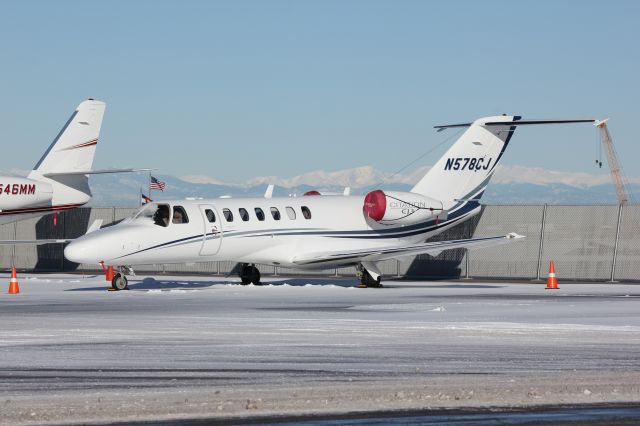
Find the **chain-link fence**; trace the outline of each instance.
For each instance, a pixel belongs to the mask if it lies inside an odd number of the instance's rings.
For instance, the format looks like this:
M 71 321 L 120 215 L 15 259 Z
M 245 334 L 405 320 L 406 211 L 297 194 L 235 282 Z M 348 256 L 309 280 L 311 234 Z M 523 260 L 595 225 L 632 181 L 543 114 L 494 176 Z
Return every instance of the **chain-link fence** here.
M 439 240 L 501 235 L 513 232 L 527 236 L 524 240 L 506 245 L 470 251 L 459 249 L 446 251 L 435 257 L 424 255 L 380 262 L 379 267 L 384 276 L 435 279 L 467 278 L 486 279 L 545 279 L 549 262 L 553 260 L 559 277 L 564 280 L 627 281 L 640 281 L 640 205 L 615 206 L 555 205 L 485 205 L 480 214 L 433 238 Z M 23 221 L 0 226 L 0 240 L 27 239 L 74 238 L 84 234 L 89 225 L 96 219 L 103 219 L 103 227 L 116 223 L 137 210 L 128 208 L 80 208 L 66 212 Z M 87 271 L 100 271 L 100 265 L 78 265 L 64 260 L 62 244 L 36 245 L 0 245 L 0 268 L 8 269 L 13 265 L 22 270 L 54 272 Z M 136 271 L 147 273 L 169 273 L 178 274 L 201 273 L 226 276 L 236 274 L 237 263 L 225 261 L 188 264 L 146 265 L 136 266 Z M 354 276 L 355 267 L 333 268 L 313 271 L 260 265 L 261 275 Z

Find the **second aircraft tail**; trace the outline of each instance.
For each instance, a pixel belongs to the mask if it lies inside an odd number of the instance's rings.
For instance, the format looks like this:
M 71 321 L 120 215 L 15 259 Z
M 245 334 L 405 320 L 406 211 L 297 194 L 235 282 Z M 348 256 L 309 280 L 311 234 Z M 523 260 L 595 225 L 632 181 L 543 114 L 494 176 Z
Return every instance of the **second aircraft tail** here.
M 100 101 L 90 99 L 81 102 L 28 176 L 31 179 L 44 181 L 52 185 L 54 189 L 54 204 L 85 204 L 91 197 L 87 176 L 81 173 L 91 171 L 106 105 Z

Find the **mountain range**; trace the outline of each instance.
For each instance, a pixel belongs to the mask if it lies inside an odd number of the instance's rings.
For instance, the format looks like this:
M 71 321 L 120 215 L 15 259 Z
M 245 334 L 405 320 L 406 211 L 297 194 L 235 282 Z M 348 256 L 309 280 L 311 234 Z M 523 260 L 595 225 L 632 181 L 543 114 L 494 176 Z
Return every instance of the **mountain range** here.
M 275 184 L 274 196 L 299 196 L 310 190 L 342 193 L 346 186 L 351 187 L 351 194 L 362 194 L 377 188 L 392 190 L 408 191 L 430 167 L 421 167 L 409 173 L 391 173 L 379 171 L 368 165 L 339 171 L 315 171 L 292 177 L 269 176 L 252 178 L 242 183 L 225 182 L 205 175 L 191 175 L 179 177 L 154 173 L 155 177 L 167 183 L 165 191 L 148 192 L 148 176 L 143 174 L 97 175 L 91 177 L 90 184 L 94 195 L 90 206 L 138 206 L 141 192 L 155 199 L 183 198 L 190 197 L 216 198 L 222 196 L 243 197 L 263 195 L 268 184 Z M 522 166 L 499 166 L 483 197 L 483 202 L 489 204 L 616 204 L 618 200 L 609 174 L 570 173 Z M 640 178 L 629 178 L 629 187 L 632 194 L 638 194 L 640 189 Z M 631 201 L 638 201 L 633 196 Z

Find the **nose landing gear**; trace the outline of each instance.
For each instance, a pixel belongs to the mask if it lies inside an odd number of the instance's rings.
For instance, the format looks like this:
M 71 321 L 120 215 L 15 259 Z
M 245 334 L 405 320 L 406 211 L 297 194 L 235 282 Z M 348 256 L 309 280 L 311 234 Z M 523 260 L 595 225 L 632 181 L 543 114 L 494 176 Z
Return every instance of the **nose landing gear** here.
M 260 278 L 260 273 L 257 267 L 253 264 L 249 264 L 243 263 L 241 265 L 239 274 L 241 281 L 241 285 L 247 285 L 251 283 L 255 285 L 261 285 Z
M 111 283 L 111 287 L 109 291 L 129 290 L 128 281 L 125 274 L 135 275 L 133 268 L 129 266 L 119 266 L 117 272 L 113 276 Z
M 125 275 L 121 272 L 117 272 L 111 282 L 112 284 L 112 289 L 117 291 L 122 290 L 128 290 L 128 281 Z

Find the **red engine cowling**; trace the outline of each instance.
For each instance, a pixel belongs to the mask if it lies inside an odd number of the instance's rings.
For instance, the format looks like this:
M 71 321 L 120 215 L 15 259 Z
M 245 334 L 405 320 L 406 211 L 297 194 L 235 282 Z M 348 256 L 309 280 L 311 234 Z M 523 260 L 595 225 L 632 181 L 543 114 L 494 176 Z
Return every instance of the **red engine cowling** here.
M 388 225 L 409 225 L 433 219 L 438 220 L 442 220 L 446 219 L 446 213 L 443 208 L 442 202 L 422 195 L 409 192 L 399 192 L 393 191 L 385 192 L 381 190 L 375 190 L 368 193 L 365 197 L 363 207 L 363 211 L 366 217 L 381 224 Z

